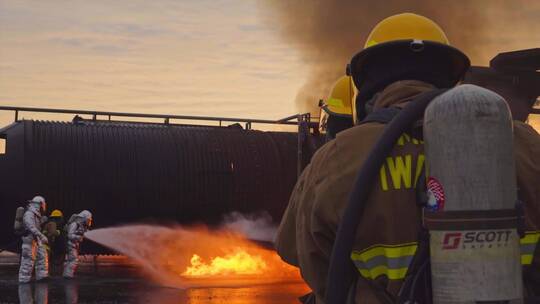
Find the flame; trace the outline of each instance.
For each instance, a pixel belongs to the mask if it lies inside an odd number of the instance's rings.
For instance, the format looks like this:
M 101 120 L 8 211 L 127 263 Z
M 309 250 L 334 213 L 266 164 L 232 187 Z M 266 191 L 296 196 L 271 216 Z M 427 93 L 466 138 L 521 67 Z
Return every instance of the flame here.
M 205 264 L 200 256 L 196 254 L 190 259 L 191 264 L 182 275 L 189 276 L 231 275 L 249 275 L 260 274 L 267 270 L 268 266 L 261 256 L 257 255 L 251 255 L 242 249 L 238 248 L 234 253 L 228 254 L 223 257 L 214 257 L 209 264 Z
M 247 239 L 240 233 L 226 229 L 212 230 L 204 226 L 196 227 L 170 227 L 143 225 L 134 225 L 130 226 L 96 229 L 88 233 L 87 237 L 130 257 L 139 263 L 154 280 L 163 285 L 183 288 L 198 287 L 224 287 L 247 286 L 285 282 L 291 282 L 301 283 L 302 279 L 297 268 L 282 261 L 275 251 L 261 246 Z

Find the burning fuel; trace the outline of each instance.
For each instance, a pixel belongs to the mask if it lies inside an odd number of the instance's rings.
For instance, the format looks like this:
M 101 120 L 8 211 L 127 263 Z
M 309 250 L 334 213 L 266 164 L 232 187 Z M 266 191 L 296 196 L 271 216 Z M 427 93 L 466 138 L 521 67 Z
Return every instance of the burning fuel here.
M 133 225 L 120 227 L 99 229 L 88 232 L 86 237 L 134 260 L 157 282 L 163 285 L 182 288 L 217 286 L 224 287 L 302 281 L 297 269 L 283 262 L 273 250 L 262 247 L 256 243 L 247 239 L 244 235 L 228 228 L 213 230 L 203 226 L 187 228 L 183 227 L 169 227 L 146 225 Z
M 204 263 L 203 259 L 198 255 L 194 254 L 190 261 L 192 265 L 187 267 L 186 271 L 182 273 L 182 275 L 195 277 L 200 276 L 223 275 L 246 275 L 263 274 L 268 268 L 267 264 L 260 255 L 253 256 L 241 249 L 238 249 L 235 253 L 229 254 L 223 257 L 218 257 L 212 258 L 210 263 Z

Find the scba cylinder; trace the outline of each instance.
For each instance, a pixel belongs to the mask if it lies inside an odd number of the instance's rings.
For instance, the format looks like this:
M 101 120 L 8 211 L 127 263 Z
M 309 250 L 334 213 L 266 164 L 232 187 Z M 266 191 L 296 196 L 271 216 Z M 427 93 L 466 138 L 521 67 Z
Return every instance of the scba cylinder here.
M 494 92 L 472 85 L 461 85 L 446 92 L 433 100 L 426 110 L 424 120 L 424 135 L 427 169 L 428 203 L 424 213 L 424 223 L 430 231 L 430 247 L 433 294 L 434 303 L 480 303 L 484 301 L 498 303 L 523 303 L 522 278 L 520 260 L 519 237 L 517 230 L 516 199 L 516 178 L 514 166 L 512 120 L 506 101 Z

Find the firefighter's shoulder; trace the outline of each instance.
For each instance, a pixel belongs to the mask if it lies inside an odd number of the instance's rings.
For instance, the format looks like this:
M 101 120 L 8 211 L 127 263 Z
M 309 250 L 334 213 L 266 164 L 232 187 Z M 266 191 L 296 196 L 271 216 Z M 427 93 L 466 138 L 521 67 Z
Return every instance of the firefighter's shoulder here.
M 540 136 L 536 130 L 530 125 L 526 123 L 516 120 L 515 119 L 513 123 L 514 129 L 514 136 L 517 138 L 522 138 L 529 141 L 537 143 L 540 142 Z
M 381 135 L 385 127 L 385 124 L 375 122 L 371 122 L 356 126 L 338 133 L 335 140 L 335 151 L 333 157 L 343 162 L 343 165 L 350 167 L 356 162 L 362 163 L 369 152 Z
M 377 139 L 382 133 L 386 124 L 377 122 L 367 122 L 369 123 L 364 123 L 353 127 L 343 131 L 337 134 L 336 138 L 337 138 L 339 143 L 349 142 L 352 140 L 359 141 L 357 140 L 364 141 L 369 141 L 371 142 Z
M 531 167 L 527 169 L 530 171 L 540 172 L 540 165 L 535 160 L 540 153 L 540 136 L 536 130 L 531 126 L 527 124 L 520 121 L 514 121 L 513 129 L 514 137 L 514 153 L 519 167 L 519 162 L 522 161 L 529 167 Z M 540 179 L 540 176 L 536 176 L 537 179 Z

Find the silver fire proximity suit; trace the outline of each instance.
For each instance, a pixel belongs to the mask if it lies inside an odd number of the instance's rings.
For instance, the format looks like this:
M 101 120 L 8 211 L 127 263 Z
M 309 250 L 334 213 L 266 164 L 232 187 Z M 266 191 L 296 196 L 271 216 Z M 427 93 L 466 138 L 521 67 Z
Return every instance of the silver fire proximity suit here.
M 84 233 L 88 230 L 91 224 L 92 220 L 92 214 L 88 211 L 85 210 L 80 213 L 76 215 L 74 220 L 72 222 L 68 223 L 66 237 L 67 237 L 66 254 L 64 265 L 63 277 L 67 278 L 73 278 L 78 264 L 79 247 L 84 237 Z
M 23 222 L 25 233 L 22 238 L 22 243 L 21 260 L 19 272 L 19 282 L 23 283 L 30 282 L 35 262 L 36 280 L 40 280 L 44 278 L 48 277 L 48 257 L 45 245 L 48 241 L 45 235 L 41 233 L 40 229 L 41 221 L 40 204 L 29 202 L 27 209 L 23 216 Z

